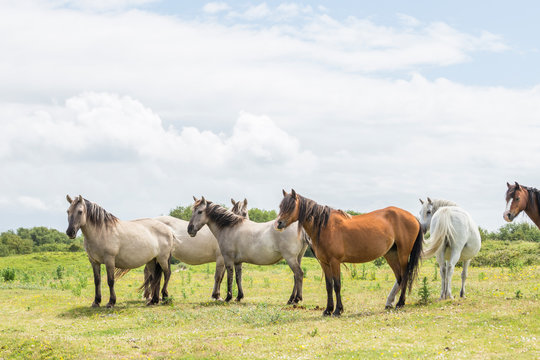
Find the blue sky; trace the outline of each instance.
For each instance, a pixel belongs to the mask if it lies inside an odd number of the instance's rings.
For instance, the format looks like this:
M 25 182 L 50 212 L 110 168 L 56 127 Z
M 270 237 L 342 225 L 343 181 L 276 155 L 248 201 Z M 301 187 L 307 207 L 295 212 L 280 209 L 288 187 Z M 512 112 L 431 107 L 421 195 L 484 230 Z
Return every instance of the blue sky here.
M 10 35 L 0 37 L 0 127 L 0 173 L 9 175 L 0 177 L 0 231 L 40 225 L 62 229 L 67 225 L 65 195 L 83 195 L 123 219 L 163 215 L 178 205 L 190 205 L 193 194 L 226 204 L 232 198 L 248 198 L 250 206 L 277 210 L 283 187 L 333 207 L 366 212 L 393 204 L 418 214 L 420 196 L 453 200 L 469 211 L 480 226 L 493 230 L 503 225 L 504 195 L 507 180 L 538 187 L 540 85 L 537 4 L 533 2 L 458 1 L 448 2 L 349 1 L 293 2 L 256 1 L 190 2 L 135 0 L 61 0 L 41 1 L 25 0 L 0 3 L 0 33 Z

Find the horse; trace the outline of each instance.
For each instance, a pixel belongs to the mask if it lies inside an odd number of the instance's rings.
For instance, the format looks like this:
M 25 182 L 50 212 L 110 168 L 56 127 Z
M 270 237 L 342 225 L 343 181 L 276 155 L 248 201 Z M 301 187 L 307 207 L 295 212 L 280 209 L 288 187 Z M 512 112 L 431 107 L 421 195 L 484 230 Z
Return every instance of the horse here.
M 340 263 L 362 263 L 372 261 L 383 255 L 394 272 L 396 281 L 387 299 L 386 308 L 391 308 L 397 292 L 401 288 L 401 295 L 396 306 L 399 308 L 405 305 L 406 290 L 411 289 L 413 281 L 416 276 L 422 247 L 422 232 L 420 224 L 414 216 L 405 210 L 395 207 L 389 207 L 360 215 L 352 216 L 343 211 L 319 204 L 298 194 L 293 189 L 290 194 L 283 190 L 283 198 L 280 204 L 280 212 L 275 223 L 276 229 L 285 229 L 297 220 L 311 238 L 312 248 L 316 257 L 319 261 L 325 275 L 327 295 L 327 306 L 323 313 L 324 316 L 340 316 L 343 311 L 341 293 Z M 333 290 L 336 295 L 336 307 L 334 311 Z
M 447 200 L 439 200 L 437 199 L 431 200 L 428 196 L 427 201 L 420 200 L 422 207 L 420 211 L 420 221 L 423 227 L 428 231 L 431 229 L 430 238 L 427 240 L 422 258 L 428 258 L 436 254 L 437 261 L 439 265 L 441 277 L 441 292 L 440 299 L 452 299 L 451 286 L 452 277 L 456 263 L 459 261 L 463 261 L 463 267 L 461 275 L 462 283 L 460 297 L 465 297 L 465 283 L 467 276 L 468 267 L 472 258 L 478 253 L 481 247 L 481 239 L 478 226 L 467 212 L 455 203 Z
M 507 205 L 503 215 L 504 220 L 510 222 L 518 216 L 523 210 L 535 224 L 536 226 L 540 228 L 540 190 L 530 187 L 523 186 L 515 182 L 515 185 L 510 185 L 507 181 L 506 201 Z
M 238 291 L 236 301 L 240 301 L 244 296 L 242 285 L 242 270 L 241 266 L 243 262 L 259 265 L 272 265 L 284 258 L 294 274 L 294 287 L 287 304 L 296 304 L 302 300 L 303 271 L 301 267 L 301 260 L 307 248 L 309 241 L 305 233 L 297 229 L 281 232 L 274 231 L 273 221 L 258 223 L 251 221 L 233 213 L 220 205 L 207 201 L 203 196 L 200 200 L 194 197 L 193 213 L 188 226 L 188 233 L 194 237 L 206 223 L 217 240 L 224 260 L 227 273 L 227 292 L 226 303 L 232 299 L 233 272 L 235 272 Z
M 176 236 L 172 250 L 172 256 L 178 260 L 189 265 L 198 265 L 208 263 L 215 262 L 216 266 L 214 278 L 214 285 L 211 297 L 216 300 L 221 300 L 220 293 L 221 284 L 225 271 L 225 264 L 219 248 L 218 242 L 208 227 L 202 228 L 195 237 L 190 237 L 187 231 L 188 225 L 188 221 L 169 216 L 161 216 L 154 219 L 164 223 L 172 228 Z M 231 198 L 232 208 L 232 212 L 245 218 L 249 219 L 249 215 L 247 209 L 247 199 L 237 202 Z M 150 287 L 146 286 L 144 292 L 144 297 L 147 298 L 150 294 Z M 151 274 L 149 269 L 145 266 L 145 281 Z
M 65 233 L 73 240 L 80 228 L 84 236 L 84 246 L 93 269 L 95 289 L 95 297 L 91 307 L 99 307 L 101 302 L 101 264 L 105 264 L 110 295 L 110 299 L 106 306 L 111 309 L 116 303 L 116 296 L 114 288 L 115 280 L 131 269 L 139 267 L 145 264 L 153 275 L 147 281 L 151 281 L 152 297 L 147 305 L 157 304 L 159 300 L 159 289 L 162 272 L 165 278 L 161 294 L 165 299 L 168 295 L 167 287 L 170 276 L 170 259 L 174 235 L 172 229 L 161 222 L 148 218 L 129 221 L 123 221 L 108 212 L 98 205 L 85 199 L 80 195 L 73 200 L 68 194 L 66 198 L 70 205 L 67 211 L 68 217 L 68 227 Z M 145 283 L 141 288 L 149 285 Z

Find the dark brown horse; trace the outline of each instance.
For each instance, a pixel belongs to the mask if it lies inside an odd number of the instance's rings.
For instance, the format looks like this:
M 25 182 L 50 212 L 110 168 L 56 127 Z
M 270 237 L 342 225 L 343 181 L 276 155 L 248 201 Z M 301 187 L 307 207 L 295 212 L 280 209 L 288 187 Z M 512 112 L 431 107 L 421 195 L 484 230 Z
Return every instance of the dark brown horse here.
M 401 294 L 396 307 L 401 307 L 405 304 L 406 290 L 410 289 L 417 272 L 420 256 L 422 252 L 423 235 L 420 224 L 416 218 L 410 213 L 397 207 L 390 207 L 361 215 L 351 216 L 341 210 L 337 210 L 318 204 L 314 201 L 298 195 L 294 190 L 289 194 L 283 190 L 284 198 L 280 205 L 280 212 L 276 223 L 277 229 L 284 229 L 297 220 L 301 224 L 312 240 L 312 248 L 323 269 L 325 275 L 327 295 L 327 306 L 322 315 L 330 315 L 339 316 L 343 310 L 340 292 L 341 287 L 340 272 L 340 264 L 344 262 L 349 263 L 362 263 L 374 260 L 383 255 L 394 272 L 396 281 L 387 299 L 386 307 L 391 308 L 398 290 L 401 289 Z M 336 307 L 334 312 L 333 290 L 336 294 Z
M 515 182 L 515 184 L 511 185 L 507 182 L 506 200 L 507 204 L 506 208 L 503 214 L 503 218 L 508 222 L 510 222 L 518 216 L 523 210 L 527 214 L 532 221 L 540 228 L 540 190 L 530 187 L 523 186 Z

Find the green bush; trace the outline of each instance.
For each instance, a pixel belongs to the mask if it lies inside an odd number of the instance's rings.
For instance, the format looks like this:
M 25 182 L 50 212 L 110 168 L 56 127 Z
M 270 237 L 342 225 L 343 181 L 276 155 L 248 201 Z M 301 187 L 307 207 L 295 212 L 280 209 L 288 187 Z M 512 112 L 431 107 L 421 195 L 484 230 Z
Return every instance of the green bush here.
M 536 265 L 540 264 L 540 243 L 521 241 L 501 241 L 487 240 L 482 243 L 482 247 L 479 253 L 472 259 L 471 264 L 473 266 L 487 266 L 504 267 Z
M 15 277 L 15 270 L 12 268 L 8 268 L 2 269 L 1 273 L 0 271 L 2 277 L 5 282 L 12 281 L 14 281 Z

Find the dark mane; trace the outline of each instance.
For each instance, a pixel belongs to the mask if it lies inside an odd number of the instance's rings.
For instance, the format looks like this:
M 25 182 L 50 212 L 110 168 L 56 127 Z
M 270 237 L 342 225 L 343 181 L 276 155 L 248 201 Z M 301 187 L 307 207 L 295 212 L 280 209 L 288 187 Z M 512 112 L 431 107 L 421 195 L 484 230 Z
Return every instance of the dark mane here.
M 234 226 L 242 222 L 244 218 L 238 215 L 237 215 L 223 207 L 217 204 L 207 201 L 206 214 L 219 228 L 230 227 Z
M 299 208 L 298 213 L 298 224 L 300 229 L 306 221 L 312 221 L 313 225 L 316 230 L 317 241 L 318 239 L 322 228 L 327 226 L 331 212 L 336 211 L 343 216 L 350 218 L 350 215 L 341 210 L 336 210 L 326 205 L 320 205 L 313 200 L 304 197 L 300 195 L 296 194 Z M 280 214 L 286 214 L 291 213 L 296 208 L 296 199 L 290 195 L 285 197 L 280 204 Z
M 86 208 L 87 218 L 93 225 L 100 226 L 104 226 L 106 227 L 115 225 L 119 220 L 117 217 L 108 212 L 100 206 L 86 199 L 84 199 L 85 204 Z

